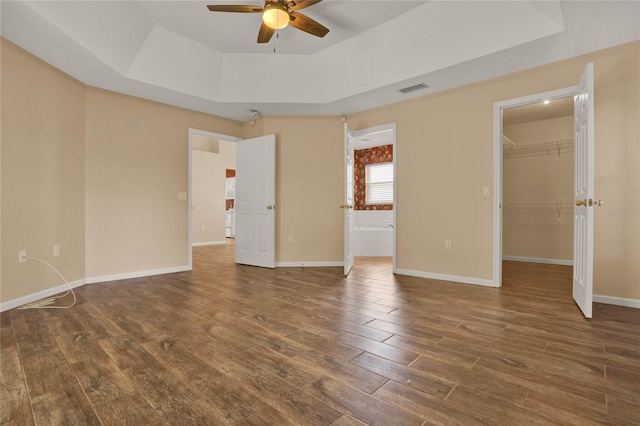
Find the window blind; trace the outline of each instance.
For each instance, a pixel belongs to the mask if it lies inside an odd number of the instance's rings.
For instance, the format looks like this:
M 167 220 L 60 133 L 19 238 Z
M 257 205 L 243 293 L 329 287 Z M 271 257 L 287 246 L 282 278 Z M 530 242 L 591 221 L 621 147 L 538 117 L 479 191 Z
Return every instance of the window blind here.
M 394 179 L 393 168 L 393 163 L 383 163 L 381 164 L 377 164 L 367 165 L 365 173 L 366 185 L 366 204 L 389 204 L 393 203 L 393 183 Z

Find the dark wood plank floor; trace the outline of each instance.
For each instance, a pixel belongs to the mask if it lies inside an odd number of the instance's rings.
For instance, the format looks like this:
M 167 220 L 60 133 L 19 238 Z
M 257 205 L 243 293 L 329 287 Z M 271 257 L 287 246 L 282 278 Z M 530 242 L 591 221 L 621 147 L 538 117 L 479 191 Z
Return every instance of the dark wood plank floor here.
M 86 286 L 77 290 L 79 302 L 72 310 L 13 310 L 1 314 L 1 424 L 29 425 L 70 424 L 318 425 L 529 424 L 640 424 L 640 310 L 595 304 L 593 320 L 584 319 L 571 298 L 571 267 L 504 262 L 504 288 L 488 288 L 392 275 L 390 259 L 359 258 L 349 278 L 343 278 L 341 268 L 284 268 L 270 270 L 233 264 L 233 245 L 194 248 L 194 271 Z

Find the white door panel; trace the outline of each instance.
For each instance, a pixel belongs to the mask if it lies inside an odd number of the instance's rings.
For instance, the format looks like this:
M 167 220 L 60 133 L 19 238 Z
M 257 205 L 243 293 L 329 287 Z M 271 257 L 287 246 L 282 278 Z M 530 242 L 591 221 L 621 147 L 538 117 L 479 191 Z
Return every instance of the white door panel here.
M 236 199 L 235 203 L 236 225 L 236 263 L 273 268 L 275 264 L 275 134 L 236 142 Z
M 348 275 L 353 266 L 354 262 L 353 253 L 352 221 L 354 202 L 354 151 L 352 138 L 352 134 L 346 122 L 344 126 L 345 140 L 345 200 L 342 206 L 344 210 L 344 276 Z
M 574 120 L 575 140 L 574 161 L 575 165 L 574 178 L 574 251 L 573 284 L 573 297 L 587 319 L 592 317 L 593 277 L 593 221 L 594 213 L 593 208 L 594 186 L 594 131 L 593 64 L 589 63 L 585 70 L 574 97 Z

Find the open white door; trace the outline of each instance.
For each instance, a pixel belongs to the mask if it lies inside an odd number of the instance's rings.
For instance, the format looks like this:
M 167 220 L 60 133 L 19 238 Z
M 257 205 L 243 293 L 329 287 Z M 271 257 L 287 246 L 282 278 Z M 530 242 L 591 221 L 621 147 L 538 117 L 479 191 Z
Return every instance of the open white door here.
M 575 158 L 574 163 L 574 242 L 573 297 L 585 316 L 591 319 L 592 313 L 593 278 L 593 228 L 594 214 L 593 210 L 594 180 L 594 109 L 593 64 L 589 63 L 586 68 L 578 86 L 574 99 Z
M 352 249 L 352 220 L 354 201 L 354 151 L 352 139 L 352 135 L 347 123 L 344 124 L 345 143 L 345 202 L 340 206 L 344 211 L 344 276 L 348 275 L 353 266 L 354 261 Z
M 256 138 L 238 141 L 236 145 L 236 196 L 235 200 L 236 234 L 236 263 L 272 268 L 275 268 L 275 135 L 269 135 Z

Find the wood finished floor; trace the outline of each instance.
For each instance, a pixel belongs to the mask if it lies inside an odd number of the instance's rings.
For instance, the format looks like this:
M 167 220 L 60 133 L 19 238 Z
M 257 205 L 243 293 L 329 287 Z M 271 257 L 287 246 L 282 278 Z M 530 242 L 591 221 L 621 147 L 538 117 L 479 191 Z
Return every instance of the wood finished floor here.
M 72 310 L 13 310 L 1 314 L 1 424 L 208 425 L 335 425 L 512 424 L 640 425 L 640 310 L 595 304 L 593 320 L 584 319 L 571 298 L 571 267 L 504 262 L 504 288 L 496 289 L 392 275 L 389 260 L 359 259 L 349 278 L 342 277 L 341 268 L 283 268 L 271 270 L 232 264 L 232 245 L 194 248 L 194 271 L 86 286 L 77 290 L 79 302 Z

